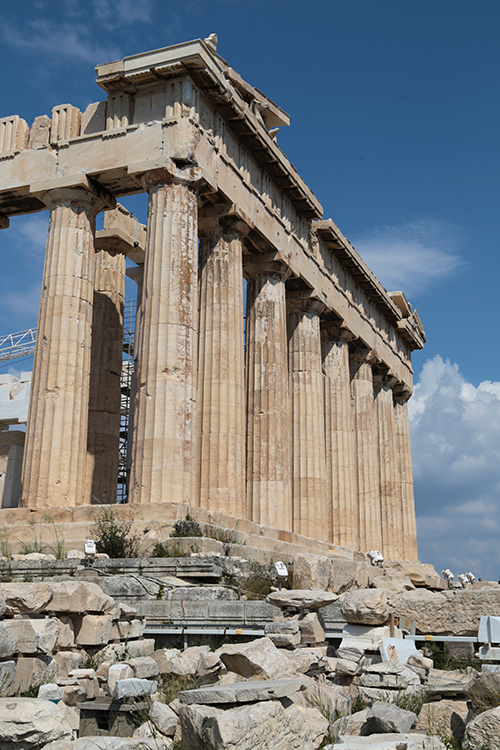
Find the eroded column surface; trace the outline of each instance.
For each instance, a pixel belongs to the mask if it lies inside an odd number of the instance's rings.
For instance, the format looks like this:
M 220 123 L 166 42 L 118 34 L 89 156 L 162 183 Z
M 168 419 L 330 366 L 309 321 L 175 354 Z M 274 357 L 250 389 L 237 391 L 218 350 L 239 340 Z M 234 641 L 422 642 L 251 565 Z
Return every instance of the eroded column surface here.
M 287 338 L 285 291 L 285 281 L 290 271 L 278 262 L 252 262 L 245 262 L 245 271 L 248 278 L 247 293 L 246 338 L 247 426 L 247 513 L 250 520 L 279 529 L 292 530 L 292 518 L 290 484 L 290 457 L 289 434 Z
M 354 410 L 359 520 L 359 532 L 360 550 L 366 552 L 372 549 L 382 550 L 382 533 L 380 495 L 380 474 L 378 462 L 378 432 L 374 399 L 372 362 L 374 362 L 373 353 L 366 350 L 356 349 L 351 359 L 352 379 L 351 384 Z
M 322 323 L 323 370 L 325 377 L 325 423 L 327 494 L 328 499 L 327 512 L 327 522 L 330 542 L 353 549 L 358 549 L 359 545 L 358 531 L 359 527 L 355 449 L 354 426 L 351 399 L 349 352 L 348 342 L 352 337 L 349 331 L 331 323 Z
M 416 525 L 411 452 L 407 403 L 408 393 L 396 393 L 394 407 L 395 440 L 397 447 L 397 462 L 398 490 L 400 509 L 402 513 L 404 548 L 404 552 L 402 556 L 406 559 L 418 559 Z
M 136 428 L 134 411 L 137 393 L 137 372 L 138 368 L 137 363 L 138 353 L 140 346 L 140 339 L 142 328 L 142 291 L 144 276 L 144 265 L 138 265 L 130 267 L 126 271 L 126 275 L 137 284 L 136 308 L 133 350 L 133 369 L 130 381 L 130 393 L 127 444 L 126 466 L 127 484 L 127 496 L 129 495 L 130 489 L 130 479 L 133 451 L 133 447 L 135 443 Z
M 137 390 L 134 409 L 135 435 L 131 473 L 129 502 L 195 502 L 196 458 L 195 452 L 196 404 L 196 385 L 198 306 L 197 193 L 189 179 L 171 177 L 165 170 L 156 170 L 143 177 L 143 183 L 148 191 L 148 225 L 141 307 L 142 316 L 137 358 Z
M 315 299 L 305 298 L 299 293 L 292 293 L 287 297 L 291 416 L 292 444 L 292 488 L 293 530 L 297 533 L 322 540 L 327 540 L 329 535 L 327 525 L 327 491 L 325 445 L 324 378 L 322 370 L 322 363 L 319 313 L 324 309 L 324 305 Z
M 22 507 L 75 506 L 91 501 L 86 491 L 87 434 L 93 298 L 94 294 L 94 248 L 95 216 L 103 206 L 101 199 L 88 190 L 82 188 L 53 189 L 43 195 L 43 200 L 50 209 L 50 217 L 32 379 L 23 471 Z
M 398 491 L 397 448 L 395 439 L 393 389 L 396 379 L 388 375 L 378 375 L 374 377 L 376 414 L 378 430 L 378 452 L 380 476 L 380 501 L 382 525 L 382 553 L 385 558 L 395 559 L 404 557 L 402 510 Z
M 245 445 L 246 439 L 244 369 L 244 340 L 242 246 L 241 238 L 216 226 L 200 233 L 200 297 L 197 418 L 198 424 L 198 471 L 200 492 L 199 502 L 202 507 L 240 517 L 246 517 L 245 478 Z
M 94 291 L 88 428 L 87 449 L 87 490 L 94 503 L 116 503 L 121 412 L 121 379 L 123 336 L 123 323 L 126 255 L 110 250 L 102 249 L 95 252 Z

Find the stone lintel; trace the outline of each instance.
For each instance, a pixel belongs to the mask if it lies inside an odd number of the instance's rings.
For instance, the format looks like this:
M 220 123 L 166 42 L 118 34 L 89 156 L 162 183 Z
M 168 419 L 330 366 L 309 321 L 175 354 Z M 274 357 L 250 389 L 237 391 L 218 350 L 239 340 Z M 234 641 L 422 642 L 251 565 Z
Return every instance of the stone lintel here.
M 210 204 L 200 207 L 198 217 L 198 225 L 200 233 L 213 231 L 218 227 L 220 227 L 228 232 L 233 232 L 241 238 L 245 237 L 254 229 L 254 225 L 250 218 L 235 204 L 227 201 L 226 203 Z
M 200 167 L 194 164 L 172 159 L 164 156 L 142 162 L 137 162 L 128 166 L 127 170 L 129 174 L 133 176 L 146 191 L 156 184 L 187 184 L 195 190 L 200 190 L 206 183 L 205 175 Z
M 113 251 L 124 255 L 130 258 L 134 262 L 138 264 L 143 264 L 145 259 L 145 253 L 143 248 L 134 246 L 130 241 L 130 237 L 126 231 L 118 226 L 112 229 L 97 230 L 95 238 L 95 249 L 100 250 Z
M 5 229 L 9 227 L 10 222 L 8 217 L 4 214 L 0 213 L 0 229 Z
M 393 375 L 395 374 L 387 373 L 374 373 L 373 380 L 374 386 L 379 387 L 385 387 L 393 389 L 398 382 L 398 378 Z
M 116 205 L 116 199 L 105 189 L 97 182 L 84 174 L 78 174 L 62 177 L 58 177 L 54 179 L 38 181 L 30 185 L 30 194 L 38 198 L 43 201 L 46 194 L 54 190 L 59 190 L 77 188 L 85 190 L 92 193 L 101 200 L 103 207 L 114 209 Z
M 244 256 L 243 261 L 243 265 L 244 275 L 250 277 L 258 276 L 262 274 L 277 274 L 281 275 L 284 282 L 291 274 L 291 269 L 279 259 L 279 253 L 275 252 L 269 252 L 256 255 Z
M 356 340 L 356 336 L 349 329 L 345 321 L 338 321 L 321 318 L 320 325 L 322 334 L 326 339 L 333 340 L 343 341 L 347 343 Z

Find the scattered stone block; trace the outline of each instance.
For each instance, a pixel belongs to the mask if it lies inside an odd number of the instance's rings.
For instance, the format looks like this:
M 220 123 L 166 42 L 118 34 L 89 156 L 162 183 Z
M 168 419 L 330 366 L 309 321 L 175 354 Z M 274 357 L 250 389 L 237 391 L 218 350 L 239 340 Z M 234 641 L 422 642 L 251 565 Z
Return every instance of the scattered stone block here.
M 44 607 L 42 611 L 49 611 L 67 613 L 83 614 L 88 613 L 104 613 L 114 608 L 114 601 L 111 597 L 106 595 L 100 587 L 96 584 L 84 581 L 50 581 L 49 585 L 52 592 L 52 599 L 49 604 Z
M 58 679 L 58 667 L 57 663 L 53 657 L 41 655 L 37 657 L 29 657 L 17 658 L 15 684 L 16 692 L 24 692 L 33 684 L 43 682 L 56 682 Z
M 108 661 L 112 663 L 119 661 L 125 661 L 125 659 L 133 658 L 152 655 L 155 650 L 155 643 L 154 639 L 138 639 L 140 640 L 131 641 L 123 643 L 111 644 L 98 651 L 95 655 L 98 661 Z
M 68 739 L 72 738 L 72 730 L 57 705 L 49 701 L 39 699 L 10 697 L 11 698 L 0 698 L 0 735 L 2 747 L 8 749 L 16 747 L 23 748 L 31 747 L 35 748 L 56 740 Z
M 57 705 L 60 710 L 62 715 L 64 719 L 69 725 L 74 732 L 79 732 L 80 728 L 80 709 L 78 709 L 68 705 L 61 700 Z
M 64 615 L 59 615 L 58 621 L 60 629 L 56 645 L 57 649 L 69 649 L 75 646 L 75 634 L 73 621 L 71 617 Z
M 295 555 L 293 569 L 294 583 L 298 580 L 301 589 L 311 589 L 328 590 L 331 576 L 331 559 L 325 555 L 317 555 L 309 553 L 299 553 Z
M 25 620 L 25 622 L 29 622 L 35 633 L 36 643 L 35 651 L 45 653 L 51 653 L 55 648 L 60 636 L 61 628 L 61 624 L 59 620 L 55 618 L 46 618 L 42 619 L 37 619 Z M 18 648 L 20 652 L 27 652 L 27 649 L 21 649 L 18 643 Z
M 427 731 L 429 735 L 436 735 L 450 740 L 454 739 L 458 742 L 462 742 L 469 713 L 467 702 L 458 700 L 444 700 L 424 704 L 419 714 L 415 729 L 417 731 L 423 732 Z
M 311 610 L 315 610 L 333 603 L 339 599 L 337 595 L 331 592 L 314 589 L 315 590 L 283 590 L 270 593 L 266 598 L 266 602 L 282 609 Z
M 127 679 L 120 679 L 116 681 L 114 692 L 114 697 L 118 700 L 122 700 L 126 698 L 139 697 L 147 695 L 151 695 L 157 691 L 158 685 L 156 681 L 145 680 L 132 677 Z
M 354 591 L 346 595 L 341 608 L 342 615 L 347 622 L 352 624 L 369 625 L 382 625 L 387 622 L 394 608 L 395 598 L 393 593 L 384 589 L 361 589 L 363 590 Z
M 286 621 L 267 623 L 264 629 L 265 635 L 273 642 L 276 647 L 294 649 L 301 641 L 301 637 L 298 620 L 286 620 Z
M 419 668 L 424 670 L 427 672 L 434 667 L 434 663 L 432 659 L 424 656 L 418 652 L 410 655 L 407 660 L 407 665 L 413 667 Z
M 366 723 L 369 710 L 368 708 L 350 715 L 342 716 L 333 723 L 332 728 L 332 735 L 335 736 L 343 735 L 356 736 L 360 736 L 361 733 Z
M 149 719 L 162 734 L 168 736 L 174 736 L 179 720 L 178 713 L 174 712 L 170 707 L 157 701 L 151 707 L 149 714 Z
M 141 619 L 131 619 L 126 620 L 121 620 L 113 622 L 109 640 L 127 640 L 140 638 L 143 636 L 145 627 L 145 621 Z
M 6 615 L 27 614 L 36 614 L 44 610 L 51 600 L 53 595 L 51 587 L 44 583 L 0 583 L 0 597 L 4 599 L 6 604 Z
M 73 549 L 68 551 L 66 555 L 66 559 L 74 559 L 81 560 L 86 558 L 85 554 L 82 550 L 74 549 Z
M 216 652 L 227 669 L 250 679 L 278 679 L 290 676 L 294 673 L 294 666 L 287 657 L 278 650 L 269 638 L 264 637 L 245 644 L 238 644 L 224 647 Z
M 208 651 L 201 654 L 199 663 L 198 668 L 198 675 L 203 676 L 214 673 L 222 669 L 223 665 L 218 655 L 218 654 Z
M 465 750 L 474 750 L 493 749 L 498 747 L 498 743 L 500 736 L 500 705 L 478 715 L 468 723 L 465 730 L 464 745 Z
M 365 653 L 365 649 L 360 647 L 354 646 L 341 646 L 336 650 L 336 655 L 338 658 L 352 661 L 359 662 L 363 658 Z
M 318 612 L 314 611 L 305 614 L 301 614 L 297 619 L 300 631 L 300 640 L 301 644 L 311 645 L 324 643 L 326 638 L 326 632 L 323 620 Z
M 318 653 L 317 653 L 311 649 L 305 648 L 301 648 L 293 651 L 284 651 L 285 656 L 292 662 L 295 672 L 305 674 L 318 668 L 319 663 L 321 658 Z
M 73 706 L 87 699 L 87 689 L 82 683 L 75 679 L 69 679 L 65 681 L 70 684 L 61 684 L 63 681 L 59 681 L 60 684 L 63 690 L 63 701 L 66 705 Z
M 391 575 L 385 575 L 374 578 L 371 584 L 372 588 L 377 588 L 389 590 L 395 593 L 402 593 L 405 591 L 413 590 L 416 588 L 409 578 L 403 576 Z
M 351 710 L 351 699 L 341 686 L 320 682 L 310 679 L 309 678 L 307 687 L 291 695 L 291 700 L 299 705 L 310 708 L 318 708 L 322 710 L 326 710 L 330 716 L 347 716 Z
M 64 693 L 62 687 L 54 683 L 47 683 L 40 686 L 37 697 L 40 699 L 57 702 L 58 701 L 62 701 Z
M 162 674 L 166 673 L 167 669 L 167 664 L 175 658 L 181 655 L 181 651 L 178 649 L 160 649 L 153 652 L 151 656 L 157 663 L 159 667 L 159 673 Z
M 472 674 L 465 674 L 461 672 L 450 670 L 445 670 L 429 669 L 428 676 L 427 689 L 432 693 L 437 693 L 446 695 L 453 694 L 461 694 L 468 693 L 475 681 L 475 676 Z
M 129 660 L 127 662 L 132 669 L 135 677 L 141 679 L 147 679 L 157 677 L 159 673 L 159 668 L 157 663 L 152 657 L 138 657 Z
M 110 695 L 114 695 L 116 682 L 119 680 L 123 680 L 133 678 L 134 674 L 132 669 L 127 663 L 119 663 L 117 664 L 113 664 L 109 667 L 107 680 L 108 686 L 108 691 Z
M 363 668 L 363 672 L 360 677 L 360 685 L 365 687 L 382 688 L 394 688 L 398 689 L 410 686 L 420 686 L 420 679 L 414 672 L 398 661 L 388 661 L 377 664 L 374 664 Z
M 361 668 L 359 663 L 350 660 L 344 659 L 337 659 L 335 671 L 338 676 L 354 676 L 358 674 Z
M 269 750 L 313 750 L 314 746 L 310 724 L 305 721 L 299 707 L 293 704 L 286 708 L 278 701 L 266 701 L 260 703 L 221 711 L 214 706 L 182 705 L 180 713 L 183 742 L 183 747 L 187 750 L 198 748 L 205 750 Z
M 105 645 L 109 642 L 111 635 L 113 624 L 112 618 L 108 615 L 90 615 L 86 614 L 81 618 L 75 619 L 75 636 L 76 644 L 82 646 L 88 645 L 93 646 Z
M 11 661 L 4 661 L 0 662 L 0 695 L 4 697 L 12 695 L 15 693 L 15 686 L 16 664 L 12 659 Z
M 191 647 L 186 649 L 178 655 L 175 656 L 165 663 L 163 667 L 163 673 L 181 676 L 193 675 L 197 673 L 199 666 L 202 654 L 210 651 L 210 646 L 200 646 L 198 647 Z
M 17 653 L 17 646 L 19 638 L 19 633 L 16 629 L 9 626 L 9 621 L 0 622 L 0 659 L 8 659 Z
M 290 696 L 308 685 L 307 679 L 295 678 L 285 679 L 241 682 L 223 686 L 219 685 L 179 692 L 179 704 L 201 704 L 210 705 L 240 703 L 248 703 L 281 698 Z
M 60 678 L 65 678 L 69 676 L 69 672 L 80 667 L 84 657 L 80 651 L 69 651 L 59 651 L 55 653 L 53 657 L 57 664 L 58 668 L 58 674 Z
M 367 722 L 364 730 L 368 735 L 372 734 L 391 733 L 408 733 L 417 721 L 417 715 L 413 712 L 402 709 L 395 705 L 383 702 L 375 702 L 369 710 L 367 716 Z

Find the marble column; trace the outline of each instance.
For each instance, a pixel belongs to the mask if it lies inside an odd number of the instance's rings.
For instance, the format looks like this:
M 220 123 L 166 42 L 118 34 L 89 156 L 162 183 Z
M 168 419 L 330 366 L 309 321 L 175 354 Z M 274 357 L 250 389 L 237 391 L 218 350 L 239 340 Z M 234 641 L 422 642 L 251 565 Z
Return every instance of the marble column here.
M 354 411 L 359 520 L 359 535 L 360 549 L 363 553 L 373 549 L 382 550 L 382 531 L 380 497 L 380 474 L 378 460 L 378 434 L 374 398 L 372 363 L 376 361 L 373 352 L 358 347 L 351 358 L 352 380 L 351 385 Z
M 198 446 L 199 505 L 205 508 L 219 511 L 238 517 L 246 517 L 245 458 L 246 428 L 245 411 L 243 278 L 242 273 L 242 242 L 239 236 L 214 223 L 200 233 L 200 288 L 197 428 Z
M 320 540 L 328 540 L 327 515 L 327 489 L 325 443 L 324 377 L 322 369 L 320 326 L 319 314 L 324 308 L 323 303 L 300 292 L 292 292 L 287 298 L 292 444 L 292 489 L 293 531 Z
M 137 284 L 137 289 L 135 321 L 133 343 L 133 370 L 130 385 L 130 394 L 127 436 L 126 471 L 127 475 L 127 498 L 131 489 L 129 487 L 132 462 L 133 449 L 136 431 L 134 413 L 135 415 L 135 405 L 137 394 L 137 356 L 140 346 L 140 338 L 142 327 L 142 306 L 141 306 L 144 275 L 144 265 L 138 265 L 127 268 L 126 275 Z
M 349 351 L 348 341 L 352 338 L 352 333 L 332 322 L 322 322 L 323 371 L 325 376 L 325 424 L 327 491 L 328 502 L 327 511 L 327 523 L 330 542 L 353 549 L 359 549 L 358 529 L 359 525 L 357 486 L 354 423 L 351 402 Z
M 43 200 L 50 210 L 50 217 L 33 370 L 22 482 L 23 490 L 21 505 L 27 507 L 74 506 L 91 501 L 86 492 L 87 435 L 93 299 L 94 295 L 94 242 L 96 213 L 105 205 L 102 198 L 88 188 L 54 188 L 43 193 Z
M 290 457 L 289 434 L 287 338 L 285 292 L 285 281 L 290 272 L 282 263 L 260 261 L 258 256 L 245 261 L 244 267 L 247 278 L 246 351 L 247 413 L 247 517 L 258 523 L 285 530 L 292 530 L 292 516 L 290 486 Z
M 195 179 L 200 170 L 190 167 L 181 174 L 173 174 L 165 169 L 159 169 L 143 175 L 142 182 L 148 193 L 148 223 L 141 308 L 142 312 L 141 329 L 138 342 L 137 381 L 134 420 L 135 435 L 130 483 L 129 502 L 140 503 L 177 502 L 196 503 L 196 409 L 198 300 L 197 195 Z
M 87 449 L 87 492 L 94 503 L 116 503 L 121 412 L 121 379 L 123 340 L 123 322 L 126 256 L 113 250 L 99 249 L 95 254 L 94 291 L 88 426 Z
M 396 382 L 395 378 L 388 375 L 378 375 L 374 377 L 376 414 L 378 433 L 378 452 L 380 476 L 380 501 L 382 525 L 382 547 L 381 552 L 386 559 L 397 559 L 403 557 L 403 523 L 400 506 L 397 482 L 397 466 L 394 421 L 393 388 Z
M 416 524 L 414 501 L 413 479 L 407 401 L 410 394 L 396 391 L 394 405 L 394 416 L 395 438 L 397 449 L 397 466 L 399 506 L 399 512 L 402 516 L 402 527 L 403 539 L 402 543 L 404 559 L 418 560 Z

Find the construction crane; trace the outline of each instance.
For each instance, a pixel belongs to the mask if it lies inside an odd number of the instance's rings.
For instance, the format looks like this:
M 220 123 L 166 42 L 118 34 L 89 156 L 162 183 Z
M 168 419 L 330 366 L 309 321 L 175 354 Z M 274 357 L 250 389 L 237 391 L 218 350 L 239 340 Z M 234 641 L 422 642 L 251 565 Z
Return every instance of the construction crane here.
M 8 334 L 0 337 L 0 361 L 9 360 L 28 356 L 34 353 L 35 347 L 36 333 L 37 329 L 35 327 L 22 331 Z

